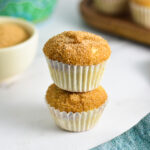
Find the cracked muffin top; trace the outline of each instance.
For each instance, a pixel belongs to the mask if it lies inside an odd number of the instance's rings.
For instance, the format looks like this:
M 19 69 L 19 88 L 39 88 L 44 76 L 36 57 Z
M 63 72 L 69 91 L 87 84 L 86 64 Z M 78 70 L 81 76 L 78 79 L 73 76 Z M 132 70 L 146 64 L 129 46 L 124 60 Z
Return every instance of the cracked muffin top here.
M 44 46 L 43 50 L 45 55 L 50 59 L 65 63 L 65 64 L 76 65 L 86 66 L 87 65 L 96 65 L 106 60 L 110 57 L 111 51 L 109 46 L 106 40 L 105 40 L 101 37 L 91 33 L 80 31 L 66 31 L 62 33 L 55 36 L 48 40 Z

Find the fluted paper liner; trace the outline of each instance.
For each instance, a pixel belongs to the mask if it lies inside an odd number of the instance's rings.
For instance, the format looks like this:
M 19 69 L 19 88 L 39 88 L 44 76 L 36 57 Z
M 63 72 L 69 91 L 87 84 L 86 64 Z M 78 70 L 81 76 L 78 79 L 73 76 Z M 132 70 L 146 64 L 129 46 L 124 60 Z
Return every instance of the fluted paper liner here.
M 57 126 L 59 126 L 61 128 L 69 131 L 78 132 L 86 131 L 94 127 L 98 121 L 106 105 L 106 101 L 104 104 L 97 109 L 91 110 L 87 112 L 80 112 L 82 113 L 76 112 L 77 113 L 69 112 L 69 113 L 62 111 L 64 112 L 61 112 L 53 107 L 52 107 L 48 104 L 47 104 L 51 114 Z
M 54 61 L 50 59 L 46 58 L 47 62 L 49 67 L 50 73 L 55 84 L 60 88 L 68 91 L 75 92 L 85 92 L 90 91 L 97 88 L 98 87 L 103 74 L 106 62 L 106 61 L 103 62 L 97 65 L 86 66 L 82 66 L 70 65 L 62 63 L 63 62 Z
M 150 8 L 148 7 L 139 5 L 133 2 L 130 2 L 130 9 L 132 16 L 133 20 L 137 23 L 147 28 L 150 28 Z
M 128 0 L 94 0 L 95 6 L 96 8 L 105 13 L 114 15 L 117 14 L 124 12 L 127 8 L 127 4 Z

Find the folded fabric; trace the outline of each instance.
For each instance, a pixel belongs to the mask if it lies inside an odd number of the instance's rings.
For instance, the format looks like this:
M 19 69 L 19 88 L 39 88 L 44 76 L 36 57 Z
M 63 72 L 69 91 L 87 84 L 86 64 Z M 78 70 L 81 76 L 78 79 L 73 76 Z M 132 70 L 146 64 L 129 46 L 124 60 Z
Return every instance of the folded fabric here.
M 107 142 L 96 147 L 91 149 L 92 150 L 150 150 L 150 112 L 148 115 L 143 118 L 140 122 L 124 133 L 117 137 Z

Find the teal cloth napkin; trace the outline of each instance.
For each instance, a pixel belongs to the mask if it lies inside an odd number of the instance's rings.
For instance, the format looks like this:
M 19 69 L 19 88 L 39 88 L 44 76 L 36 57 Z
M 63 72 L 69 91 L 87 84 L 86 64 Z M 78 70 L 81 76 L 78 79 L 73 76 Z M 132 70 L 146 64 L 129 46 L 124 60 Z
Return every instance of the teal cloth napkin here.
M 91 149 L 92 150 L 150 150 L 150 112 L 148 115 L 143 118 L 140 122 L 124 133 L 117 137 L 107 142 L 96 147 Z

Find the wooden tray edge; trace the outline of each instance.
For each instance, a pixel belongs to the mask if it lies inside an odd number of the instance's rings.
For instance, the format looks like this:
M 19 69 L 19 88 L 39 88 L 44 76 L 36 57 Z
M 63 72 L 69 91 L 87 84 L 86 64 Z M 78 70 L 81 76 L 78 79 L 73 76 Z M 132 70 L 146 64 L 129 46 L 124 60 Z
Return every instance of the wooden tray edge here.
M 123 16 L 121 19 L 118 17 L 109 16 L 99 13 L 96 12 L 93 8 L 88 5 L 89 0 L 83 0 L 80 4 L 80 11 L 82 15 L 83 18 L 87 24 L 93 27 L 102 31 L 128 39 L 134 41 L 148 45 L 150 45 L 150 30 L 142 27 L 136 24 L 131 21 L 123 19 L 122 20 Z

